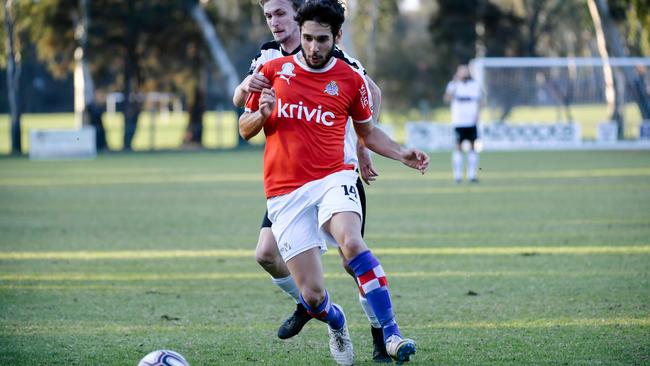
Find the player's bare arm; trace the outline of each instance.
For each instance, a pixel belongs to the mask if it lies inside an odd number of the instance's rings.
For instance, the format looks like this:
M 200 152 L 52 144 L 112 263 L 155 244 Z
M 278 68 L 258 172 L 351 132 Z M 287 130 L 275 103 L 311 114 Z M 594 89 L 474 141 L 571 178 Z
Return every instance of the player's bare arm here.
M 240 107 L 244 107 L 246 100 L 251 92 L 262 92 L 263 89 L 271 87 L 270 81 L 263 75 L 259 71 L 263 65 L 258 65 L 253 74 L 249 75 L 240 83 L 235 90 L 233 97 L 233 102 L 235 106 Z
M 429 163 L 429 158 L 427 154 L 419 150 L 410 148 L 405 148 L 393 140 L 380 129 L 376 127 L 371 123 L 359 123 L 355 122 L 355 131 L 366 147 L 375 152 L 385 157 L 400 161 L 407 166 L 419 170 L 423 175 L 426 171 Z
M 262 89 L 259 102 L 259 110 L 252 112 L 246 112 L 239 118 L 239 133 L 244 139 L 248 140 L 257 135 L 261 130 L 275 107 L 276 99 L 274 89 Z

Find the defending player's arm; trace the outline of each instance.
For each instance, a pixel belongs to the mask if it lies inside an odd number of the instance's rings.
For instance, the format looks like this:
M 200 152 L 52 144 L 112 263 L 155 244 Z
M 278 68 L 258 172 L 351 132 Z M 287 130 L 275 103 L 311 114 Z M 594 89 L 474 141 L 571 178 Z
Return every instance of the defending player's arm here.
M 248 140 L 257 135 L 262 129 L 265 123 L 270 116 L 275 107 L 276 99 L 274 89 L 263 89 L 259 95 L 258 110 L 248 110 L 242 114 L 239 120 L 239 133 L 244 139 Z M 254 93 L 251 97 L 253 104 L 257 97 Z
M 429 158 L 427 154 L 419 150 L 410 148 L 405 148 L 393 140 L 380 129 L 375 126 L 371 123 L 365 122 L 355 122 L 355 129 L 360 140 L 362 140 L 365 146 L 376 153 L 389 158 L 400 161 L 405 165 L 420 171 L 423 175 L 428 168 Z
M 255 69 L 252 74 L 248 75 L 236 88 L 233 95 L 233 102 L 235 106 L 240 107 L 244 107 L 246 101 L 248 97 L 251 92 L 259 92 L 261 93 L 264 88 L 270 88 L 271 85 L 268 79 L 263 75 L 259 73 L 260 70 L 263 65 L 261 62 Z
M 375 181 L 378 174 L 374 168 L 371 153 L 363 144 L 359 138 L 357 145 L 357 155 L 359 162 L 359 169 L 362 180 L 367 184 Z M 377 84 L 367 75 L 365 76 L 371 96 L 372 104 L 373 123 L 378 123 L 381 103 L 381 91 Z

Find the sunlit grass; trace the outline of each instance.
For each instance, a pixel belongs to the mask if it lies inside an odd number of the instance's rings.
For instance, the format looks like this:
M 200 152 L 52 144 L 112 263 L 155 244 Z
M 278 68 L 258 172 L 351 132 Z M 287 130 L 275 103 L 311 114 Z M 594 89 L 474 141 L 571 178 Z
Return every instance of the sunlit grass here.
M 0 365 L 133 365 L 151 349 L 170 348 L 179 351 L 194 365 L 334 365 L 327 347 L 327 331 L 322 323 L 310 321 L 300 335 L 286 342 L 276 339 L 277 327 L 294 308 L 294 303 L 272 285 L 268 275 L 255 263 L 254 249 L 264 208 L 261 150 L 171 154 L 107 154 L 93 161 L 57 162 L 31 162 L 24 158 L 0 158 L 0 361 Z M 479 185 L 454 184 L 449 171 L 449 153 L 432 154 L 431 171 L 423 176 L 380 158 L 375 158 L 380 179 L 368 188 L 368 217 L 366 239 L 387 273 L 397 318 L 403 333 L 419 342 L 414 365 L 643 365 L 650 361 L 648 291 L 650 284 L 650 153 L 646 151 L 578 151 L 562 152 L 483 153 Z M 357 303 L 357 287 L 342 269 L 335 249 L 323 256 L 326 285 L 334 301 L 345 308 L 357 357 L 356 365 L 372 365 L 369 326 Z

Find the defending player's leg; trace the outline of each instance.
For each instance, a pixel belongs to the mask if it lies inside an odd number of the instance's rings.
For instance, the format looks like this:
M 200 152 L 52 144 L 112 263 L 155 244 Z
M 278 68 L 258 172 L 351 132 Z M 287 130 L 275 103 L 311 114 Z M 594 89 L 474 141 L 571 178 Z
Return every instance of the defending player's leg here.
M 304 326 L 311 318 L 302 304 L 299 299 L 299 289 L 291 276 L 287 267 L 279 254 L 276 242 L 271 229 L 271 224 L 267 214 L 265 214 L 256 249 L 256 261 L 272 276 L 272 282 L 293 299 L 296 303 L 296 308 L 293 314 L 286 319 L 279 328 L 277 334 L 280 339 L 288 339 L 298 334 Z
M 361 221 L 359 215 L 354 212 L 338 212 L 323 226 L 334 238 L 341 247 L 346 258 L 350 258 L 348 262 L 355 274 L 368 302 L 382 327 L 386 346 L 386 350 L 391 357 L 398 362 L 409 361 L 416 350 L 414 341 L 409 339 L 403 339 L 394 317 L 391 299 L 386 278 L 380 263 L 366 246 L 360 234 L 360 227 Z
M 342 309 L 339 305 L 333 303 L 324 285 L 322 265 L 320 259 L 321 253 L 319 248 L 312 248 L 288 260 L 287 264 L 298 285 L 301 289 L 300 299 L 311 316 L 328 324 L 328 331 L 330 338 L 330 352 L 338 365 L 352 365 L 354 358 L 352 342 L 347 328 L 346 319 Z
M 383 335 L 383 329 L 366 298 L 360 293 L 359 296 L 359 301 L 364 312 L 368 318 L 370 325 L 371 334 L 373 341 L 373 354 L 372 358 L 374 362 L 381 363 L 391 363 L 392 359 L 386 351 L 386 346 Z

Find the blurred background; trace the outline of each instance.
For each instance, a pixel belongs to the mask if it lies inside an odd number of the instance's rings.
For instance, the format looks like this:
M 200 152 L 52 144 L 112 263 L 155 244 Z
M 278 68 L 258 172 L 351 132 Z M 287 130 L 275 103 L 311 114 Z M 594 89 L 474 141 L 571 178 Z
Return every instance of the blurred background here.
M 30 130 L 95 128 L 97 150 L 225 149 L 247 144 L 238 138 L 236 124 L 238 112 L 231 103 L 231 91 L 244 77 L 261 44 L 271 39 L 258 0 L 4 0 L 2 10 L 0 96 L 0 154 L 26 154 L 29 150 Z M 441 102 L 445 87 L 459 64 L 470 63 L 485 92 L 484 125 L 550 125 L 567 124 L 578 126 L 577 139 L 617 141 L 644 138 L 643 120 L 650 119 L 650 58 L 650 6 L 646 0 L 346 0 L 347 16 L 343 49 L 361 61 L 383 92 L 381 122 L 399 142 L 409 142 L 408 121 L 449 122 L 449 108 Z M 263 144 L 263 137 L 257 137 L 251 144 Z

